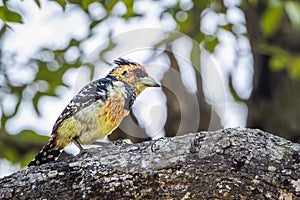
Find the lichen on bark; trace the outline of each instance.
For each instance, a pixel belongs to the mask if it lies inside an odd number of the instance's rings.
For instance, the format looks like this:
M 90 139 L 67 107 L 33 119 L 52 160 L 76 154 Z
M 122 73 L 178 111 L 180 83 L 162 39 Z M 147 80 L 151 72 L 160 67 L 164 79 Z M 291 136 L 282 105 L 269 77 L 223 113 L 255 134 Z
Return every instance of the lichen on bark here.
M 295 199 L 300 198 L 300 145 L 259 130 L 236 128 L 231 128 L 210 132 L 199 132 L 171 138 L 163 138 L 153 141 L 149 141 L 136 144 L 128 144 L 120 141 L 88 150 L 84 154 L 36 167 L 32 167 L 24 169 L 0 180 L 0 199 L 55 199 L 59 198 L 72 199 L 105 199 L 109 198 L 118 199 Z

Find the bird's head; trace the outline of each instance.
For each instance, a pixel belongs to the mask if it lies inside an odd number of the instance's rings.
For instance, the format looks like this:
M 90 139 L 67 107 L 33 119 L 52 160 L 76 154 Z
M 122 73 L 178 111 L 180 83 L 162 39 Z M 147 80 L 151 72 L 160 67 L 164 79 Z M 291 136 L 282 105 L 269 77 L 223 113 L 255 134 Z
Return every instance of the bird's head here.
M 145 89 L 148 87 L 160 87 L 160 86 L 153 78 L 149 77 L 146 71 L 143 66 L 138 63 L 133 62 L 122 58 L 118 58 L 120 59 L 114 60 L 114 63 L 118 65 L 118 66 L 113 69 L 109 74 L 115 77 L 119 80 L 126 83 L 136 91 L 134 92 L 138 95 Z

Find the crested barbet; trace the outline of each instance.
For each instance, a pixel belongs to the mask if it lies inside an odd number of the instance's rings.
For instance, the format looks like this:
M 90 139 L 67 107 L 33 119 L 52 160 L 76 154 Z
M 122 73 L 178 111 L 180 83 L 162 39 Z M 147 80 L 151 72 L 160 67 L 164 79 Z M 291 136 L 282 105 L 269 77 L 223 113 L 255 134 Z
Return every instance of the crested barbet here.
M 143 66 L 135 62 L 121 58 L 114 61 L 117 66 L 105 77 L 91 82 L 81 89 L 81 90 L 69 103 L 58 118 L 53 127 L 49 141 L 28 165 L 29 166 L 39 165 L 53 161 L 57 159 L 64 148 L 72 142 L 76 144 L 80 150 L 84 149 L 80 146 L 90 144 L 105 137 L 118 127 L 125 116 L 128 115 L 131 108 L 136 98 L 142 91 L 148 87 L 159 87 L 159 85 L 153 78 L 149 77 Z

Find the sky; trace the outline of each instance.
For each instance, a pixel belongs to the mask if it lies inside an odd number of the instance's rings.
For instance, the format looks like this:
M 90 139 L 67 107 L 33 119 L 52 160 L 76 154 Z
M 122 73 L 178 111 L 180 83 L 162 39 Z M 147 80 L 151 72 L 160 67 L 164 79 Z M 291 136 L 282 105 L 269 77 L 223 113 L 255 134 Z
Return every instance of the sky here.
M 22 65 L 27 62 L 28 58 L 33 57 L 41 46 L 61 48 L 67 44 L 68 38 L 73 37 L 77 39 L 85 37 L 88 32 L 88 17 L 78 9 L 71 8 L 65 14 L 55 2 L 41 0 L 41 10 L 35 5 L 34 1 L 9 1 L 10 7 L 16 7 L 24 13 L 24 24 L 11 24 L 12 29 L 8 33 L 3 48 L 8 51 L 18 53 L 17 59 L 19 66 L 15 68 L 16 79 L 30 78 L 30 74 Z M 247 109 L 244 104 L 234 102 L 228 93 L 226 76 L 229 70 L 235 70 L 237 75 L 233 78 L 237 84 L 236 89 L 242 97 L 247 98 L 251 93 L 252 60 L 249 56 L 250 50 L 249 40 L 242 37 L 237 40 L 227 32 L 219 30 L 220 44 L 212 56 L 203 50 L 201 71 L 208 86 L 204 89 L 209 101 L 213 102 L 215 110 L 221 117 L 224 127 L 245 126 L 246 122 Z M 160 2 L 144 1 L 137 1 L 135 9 L 146 14 L 142 20 L 132 20 L 127 23 L 113 18 L 109 23 L 114 24 L 114 39 L 122 44 L 112 53 L 108 55 L 108 61 L 120 56 L 143 63 L 151 76 L 160 81 L 168 68 L 168 61 L 163 56 L 149 61 L 141 59 L 152 53 L 151 43 L 162 35 L 164 30 L 175 30 L 175 23 L 167 17 L 162 20 L 157 17 L 162 6 Z M 42 115 L 38 116 L 34 113 L 33 108 L 29 103 L 24 105 L 22 109 L 13 120 L 9 121 L 7 125 L 11 133 L 16 134 L 25 127 L 32 127 L 43 135 L 49 135 L 53 125 L 58 116 L 76 92 L 88 82 L 88 72 L 83 68 L 69 70 L 64 77 L 64 81 L 70 88 L 61 88 L 61 98 L 44 97 L 40 107 Z M 164 135 L 163 127 L 166 118 L 165 99 L 161 90 L 157 91 L 152 89 L 144 92 L 135 104 L 133 112 L 139 116 L 139 121 L 151 135 L 155 139 Z M 187 61 L 189 57 L 190 47 L 193 42 L 190 38 L 186 37 L 174 44 L 174 52 L 180 57 L 179 62 L 185 69 L 181 75 L 188 90 L 192 92 L 196 92 L 196 82 L 192 66 Z M 245 20 L 242 12 L 234 6 L 239 1 L 232 1 L 233 5 L 228 11 L 228 16 L 218 15 L 212 12 L 206 12 L 203 16 L 204 23 L 201 30 L 205 33 L 215 32 L 215 27 L 225 19 L 238 24 L 243 24 Z M 95 59 L 95 54 L 99 48 L 107 43 L 107 27 L 111 24 L 104 24 L 97 28 L 94 37 L 85 42 L 82 46 L 86 56 L 86 60 Z M 5 161 L 0 161 L 0 177 L 13 171 L 18 170 L 18 166 L 10 167 L 11 165 Z M 92 6 L 95 17 L 101 16 L 103 10 L 98 6 Z M 115 11 L 121 13 L 126 11 L 125 7 L 120 3 Z M 98 76 L 103 76 L 110 69 L 108 65 L 104 70 L 98 72 Z M 240 52 L 240 59 L 234 58 L 237 48 Z M 163 119 L 159 123 L 154 120 L 158 115 Z M 187 0 L 182 2 L 186 7 L 191 6 Z M 168 0 L 163 4 L 171 4 L 176 1 Z M 70 59 L 77 53 L 73 50 L 70 54 Z M 237 31 L 246 31 L 244 27 L 240 26 Z M 13 102 L 13 98 L 7 97 L 6 102 Z M 141 102 L 146 102 L 150 106 L 145 107 Z M 75 151 L 72 145 L 68 151 Z

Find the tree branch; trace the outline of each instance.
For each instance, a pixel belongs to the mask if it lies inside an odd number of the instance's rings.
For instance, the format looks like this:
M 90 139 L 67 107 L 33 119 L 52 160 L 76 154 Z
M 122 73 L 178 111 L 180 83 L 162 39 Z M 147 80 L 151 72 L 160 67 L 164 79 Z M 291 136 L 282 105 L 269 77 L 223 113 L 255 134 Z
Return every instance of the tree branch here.
M 48 164 L 24 169 L 0 180 L 0 199 L 7 199 L 91 199 L 103 199 L 107 198 L 116 199 L 158 199 L 219 199 L 295 199 L 300 198 L 300 145 L 259 130 L 234 128 L 221 130 L 214 132 L 203 132 L 171 138 L 167 138 L 135 144 L 129 144 L 119 141 L 96 148 L 87 150 L 87 153 Z

